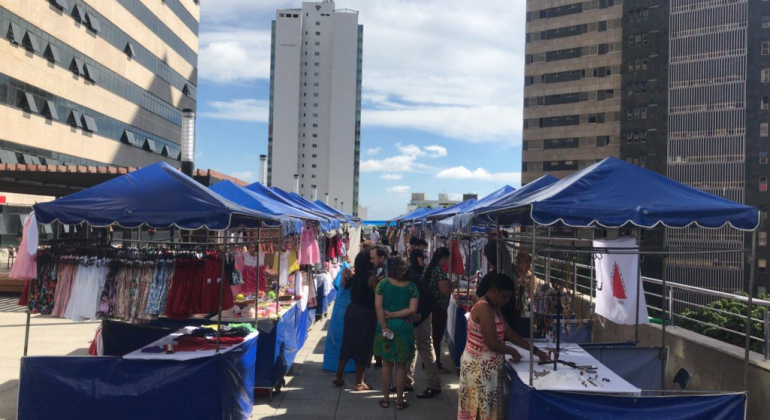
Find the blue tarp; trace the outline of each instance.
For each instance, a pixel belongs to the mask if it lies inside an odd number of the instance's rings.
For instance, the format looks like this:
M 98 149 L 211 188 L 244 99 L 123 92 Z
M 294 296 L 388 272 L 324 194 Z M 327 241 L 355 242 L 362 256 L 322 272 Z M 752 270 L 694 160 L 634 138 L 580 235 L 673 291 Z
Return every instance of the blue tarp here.
M 487 197 L 472 206 L 466 207 L 462 213 L 454 217 L 452 230 L 455 232 L 462 232 L 466 233 L 470 227 L 490 224 L 494 226 L 495 220 L 493 214 L 486 214 L 482 216 L 477 216 L 476 213 L 480 213 L 489 208 L 495 208 L 505 203 L 515 202 L 518 199 L 553 184 L 559 179 L 549 174 L 529 183 L 521 188 L 491 199 L 487 200 Z
M 258 356 L 255 382 L 257 387 L 264 388 L 272 388 L 281 382 L 293 364 L 297 354 L 303 347 L 307 338 L 307 332 L 309 327 L 307 311 L 303 312 L 297 303 L 284 313 L 278 323 L 269 331 L 264 331 L 260 322 L 260 346 Z
M 323 370 L 336 372 L 339 361 L 339 357 L 344 331 L 344 316 L 351 299 L 351 291 L 340 287 L 341 275 L 343 270 L 351 266 L 347 263 L 343 263 L 342 268 L 335 279 L 334 284 L 337 294 L 335 303 L 329 323 L 324 350 Z M 355 372 L 354 360 L 352 359 L 347 362 L 344 372 Z
M 467 201 L 459 205 L 454 209 L 446 209 L 451 211 L 440 212 L 428 217 L 428 219 L 441 215 L 441 217 L 446 217 L 438 223 L 434 222 L 434 233 L 440 236 L 447 237 L 455 230 L 454 226 L 459 216 L 464 213 L 469 213 L 474 209 L 483 207 L 493 202 L 502 197 L 515 191 L 513 187 L 507 185 L 480 199 L 473 202 Z M 483 229 L 477 229 L 476 232 L 483 232 Z
M 252 412 L 257 342 L 255 338 L 226 353 L 216 356 L 186 361 L 160 361 L 126 360 L 119 357 L 22 357 L 19 385 L 19 403 L 18 420 L 44 419 L 80 420 L 89 419 L 133 420 L 138 419 L 202 419 L 247 420 Z
M 515 374 L 511 385 L 508 403 L 508 420 L 568 419 L 575 420 L 653 420 L 744 420 L 747 397 L 746 393 L 737 393 L 702 395 L 632 396 L 622 396 L 544 391 L 539 391 L 529 388 Z
M 314 215 L 320 219 L 321 231 L 330 231 L 333 227 L 330 221 L 331 217 L 325 214 L 313 210 L 307 209 L 293 201 L 277 193 L 271 189 L 257 182 L 249 185 L 244 188 L 255 193 L 259 196 L 267 198 L 295 209 L 296 211 L 300 211 Z
M 257 227 L 264 221 L 280 222 L 279 218 L 240 206 L 218 195 L 164 162 L 159 162 L 93 187 L 50 202 L 33 205 L 38 223 L 47 224 L 58 221 L 64 224 L 79 224 L 85 221 L 96 227 L 104 227 L 116 224 L 126 228 L 134 228 L 145 225 L 157 228 L 174 226 L 184 229 L 193 230 L 206 227 L 211 230 L 223 230 L 237 226 Z
M 759 225 L 759 210 L 753 207 L 737 203 L 697 190 L 635 165 L 610 157 L 555 183 L 550 186 L 490 209 L 485 209 L 482 213 L 499 212 L 498 217 L 502 225 L 537 223 L 546 226 L 560 224 L 572 227 L 605 227 L 612 228 L 634 226 L 650 228 L 661 225 L 678 228 L 694 225 L 707 228 L 718 228 L 728 225 L 740 230 L 755 230 Z

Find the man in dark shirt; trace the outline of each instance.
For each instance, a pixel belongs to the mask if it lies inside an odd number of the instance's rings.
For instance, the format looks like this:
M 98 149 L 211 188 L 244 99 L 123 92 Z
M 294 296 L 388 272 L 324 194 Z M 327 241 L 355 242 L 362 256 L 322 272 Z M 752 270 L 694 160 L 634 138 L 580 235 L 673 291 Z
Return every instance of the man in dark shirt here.
M 423 272 L 426 265 L 424 261 L 424 250 L 427 245 L 426 241 L 421 239 L 417 239 L 410 253 L 410 265 L 413 272 L 417 282 L 422 276 Z
M 498 240 L 491 240 L 484 246 L 484 254 L 487 259 L 490 271 L 480 280 L 476 294 L 478 298 L 483 297 L 489 289 L 490 283 L 496 272 L 497 262 L 497 252 Z M 515 290 L 513 295 L 510 300 L 509 303 L 501 308 L 501 312 L 511 330 L 523 336 L 520 330 L 521 311 L 516 306 L 517 298 Z M 499 245 L 505 246 L 503 243 Z

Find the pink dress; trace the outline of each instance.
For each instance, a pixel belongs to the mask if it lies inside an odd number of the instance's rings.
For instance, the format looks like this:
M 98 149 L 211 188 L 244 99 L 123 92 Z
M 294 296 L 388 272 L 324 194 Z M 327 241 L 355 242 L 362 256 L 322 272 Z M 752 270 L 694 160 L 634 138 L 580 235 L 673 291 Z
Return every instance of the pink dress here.
M 320 252 L 317 239 L 317 230 L 314 228 L 304 228 L 300 238 L 299 259 L 299 265 L 314 265 L 320 263 L 321 259 L 320 256 Z
M 10 279 L 27 280 L 37 277 L 37 265 L 35 260 L 36 250 L 33 254 L 28 250 L 29 234 L 38 235 L 37 226 L 35 225 L 34 229 L 29 229 L 33 222 L 36 223 L 36 219 L 32 213 L 26 219 L 24 225 L 21 244 L 18 249 L 18 253 L 9 275 Z M 35 238 L 35 243 L 37 243 L 37 238 Z

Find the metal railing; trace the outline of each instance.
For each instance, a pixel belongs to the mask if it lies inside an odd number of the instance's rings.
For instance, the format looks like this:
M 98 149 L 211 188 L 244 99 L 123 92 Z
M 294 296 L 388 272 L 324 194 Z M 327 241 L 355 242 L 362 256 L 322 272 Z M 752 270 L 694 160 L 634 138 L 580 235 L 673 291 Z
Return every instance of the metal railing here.
M 740 313 L 734 313 L 676 298 L 676 292 L 685 292 L 708 296 L 718 299 L 729 299 L 744 303 L 749 299 L 745 296 L 702 288 L 678 283 L 666 280 L 666 290 L 659 294 L 644 288 L 645 296 L 658 298 L 663 302 L 665 292 L 667 305 L 666 313 L 670 322 L 667 327 L 676 327 L 678 323 L 684 320 L 703 325 L 745 338 L 745 332 L 730 329 L 711 323 L 692 318 L 675 311 L 675 304 L 697 308 L 727 316 L 739 319 L 746 320 L 747 316 Z M 559 281 L 573 289 L 584 298 L 588 298 L 592 307 L 596 294 L 595 281 L 591 281 L 594 274 L 593 268 L 589 265 L 569 262 L 553 258 L 539 257 L 536 266 L 535 273 L 541 282 L 546 279 L 546 270 L 550 271 L 551 281 Z M 751 322 L 763 325 L 763 337 L 749 336 L 752 341 L 762 343 L 764 361 L 770 359 L 770 301 L 753 298 L 751 304 L 766 308 L 763 319 L 751 318 Z M 663 280 L 642 276 L 643 284 L 663 287 Z M 649 313 L 664 314 L 663 309 L 655 306 L 646 299 Z M 574 265 L 574 269 L 565 267 Z M 665 318 L 660 322 L 666 322 Z

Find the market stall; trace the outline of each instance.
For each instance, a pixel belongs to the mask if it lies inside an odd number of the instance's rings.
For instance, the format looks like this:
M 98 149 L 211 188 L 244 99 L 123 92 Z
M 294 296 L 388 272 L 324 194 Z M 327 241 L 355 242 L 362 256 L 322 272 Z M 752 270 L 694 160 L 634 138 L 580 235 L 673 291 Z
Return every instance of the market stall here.
M 623 299 L 623 305 L 615 308 L 613 316 L 623 317 L 623 324 L 637 325 L 648 320 L 639 314 L 647 312 L 642 297 L 638 256 L 656 252 L 667 255 L 719 252 L 712 250 L 673 250 L 651 251 L 639 249 L 633 238 L 616 241 L 555 237 L 546 229 L 563 226 L 588 229 L 609 228 L 638 229 L 698 227 L 712 229 L 728 226 L 741 231 L 754 232 L 759 224 L 759 213 L 756 208 L 732 202 L 691 188 L 644 169 L 613 158 L 609 158 L 549 186 L 497 203 L 489 208 L 477 209 L 459 225 L 467 231 L 478 217 L 494 220 L 496 226 L 523 226 L 522 230 L 506 241 L 533 256 L 528 292 L 531 305 L 535 305 L 541 286 L 550 287 L 552 281 L 548 272 L 541 283 L 535 277 L 535 265 L 540 258 L 547 265 L 554 253 L 565 255 L 589 254 L 597 261 L 615 256 L 631 256 L 625 279 L 610 273 L 610 285 L 596 290 L 608 290 L 602 294 L 611 304 Z M 558 353 L 561 342 L 556 334 L 555 347 L 560 361 L 539 366 L 531 354 L 527 354 L 520 365 L 513 368 L 509 416 L 513 419 L 538 419 L 545 415 L 568 418 L 679 419 L 737 419 L 745 416 L 747 394 L 716 392 L 684 396 L 664 391 L 666 369 L 647 369 L 644 375 L 653 380 L 650 387 L 638 387 L 642 394 L 608 385 L 631 381 L 614 369 L 599 369 L 600 363 L 564 351 Z M 560 375 L 575 375 L 577 370 L 585 370 L 584 375 L 600 375 L 593 382 L 561 380 L 551 388 L 543 378 L 556 378 Z M 664 293 L 661 345 L 657 350 L 660 359 L 666 361 L 666 297 Z M 749 289 L 753 291 L 754 271 L 754 244 L 751 249 L 720 251 L 744 254 L 752 266 Z M 616 357 L 633 366 L 633 348 L 618 347 Z M 573 360 L 583 366 L 596 366 L 596 370 L 566 367 L 561 363 Z M 530 342 L 534 339 L 534 316 L 530 321 Z M 749 348 L 747 339 L 745 369 L 748 369 Z M 750 314 L 752 298 L 749 294 L 748 309 Z M 576 242 L 591 242 L 578 247 Z M 603 377 L 611 382 L 599 383 Z M 556 388 L 568 384 L 569 389 Z M 622 378 L 610 377 L 610 372 Z M 628 289 L 624 283 L 635 285 Z
M 251 229 L 270 229 L 294 233 L 300 222 L 290 217 L 279 217 L 240 206 L 205 188 L 166 163 L 158 163 L 69 196 L 33 207 L 38 221 L 43 224 L 86 224 L 94 230 L 94 237 L 79 241 L 54 241 L 39 254 L 38 277 L 30 282 L 27 317 L 27 330 L 19 389 L 19 419 L 46 418 L 96 418 L 108 413 L 115 419 L 195 417 L 200 418 L 247 419 L 252 411 L 258 335 L 251 322 L 237 327 L 222 322 L 222 310 L 233 305 L 233 296 L 227 284 L 233 281 L 229 264 L 232 248 L 242 246 L 229 232 Z M 117 319 L 131 323 L 148 323 L 163 316 L 179 319 L 183 326 L 157 332 L 154 339 L 124 347 L 122 354 L 103 357 L 28 357 L 29 319 L 32 312 L 88 319 Z M 207 231 L 206 239 L 198 242 L 183 242 L 194 235 L 175 235 L 167 242 L 127 240 L 129 247 L 113 248 L 107 228 L 114 226 L 123 229 L 170 229 L 181 232 Z M 184 319 L 195 313 L 215 313 L 214 319 L 206 319 L 203 328 Z M 152 354 L 149 358 L 126 357 L 130 352 L 141 351 Z

